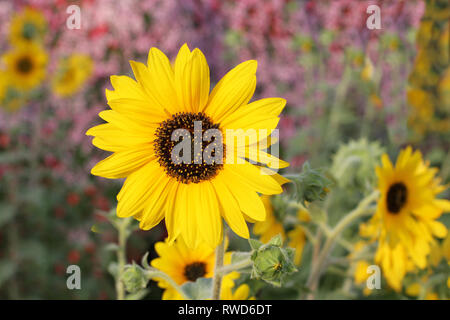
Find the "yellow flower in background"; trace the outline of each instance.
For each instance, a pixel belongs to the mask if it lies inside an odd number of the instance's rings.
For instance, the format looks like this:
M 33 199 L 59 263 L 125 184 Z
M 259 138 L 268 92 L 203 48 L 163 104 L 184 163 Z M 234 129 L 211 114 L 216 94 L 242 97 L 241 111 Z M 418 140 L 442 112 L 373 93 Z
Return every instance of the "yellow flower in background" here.
M 133 216 L 140 221 L 140 228 L 146 230 L 153 229 L 164 217 L 170 243 L 181 235 L 189 247 L 193 248 L 204 242 L 215 248 L 222 238 L 222 216 L 236 234 L 244 238 L 250 237 L 246 220 L 264 221 L 266 217 L 264 206 L 258 194 L 278 194 L 282 192 L 281 185 L 288 181 L 277 174 L 266 174 L 270 171 L 265 166 L 277 169 L 289 165 L 262 151 L 260 145 L 277 126 L 280 113 L 285 105 L 285 100 L 280 98 L 268 98 L 249 103 L 255 90 L 257 61 L 252 60 L 243 62 L 226 74 L 210 93 L 209 67 L 203 54 L 198 48 L 192 51 L 183 44 L 173 65 L 158 48 L 150 48 L 147 64 L 130 61 L 137 82 L 126 76 L 112 76 L 111 80 L 114 91 L 106 91 L 107 100 L 112 110 L 104 111 L 99 114 L 101 118 L 108 122 L 90 129 L 87 134 L 95 137 L 92 143 L 99 148 L 113 152 L 111 156 L 97 164 L 92 170 L 92 174 L 112 179 L 127 178 L 118 196 L 117 213 L 119 217 Z M 218 129 L 225 139 L 226 129 L 266 129 L 268 134 L 258 137 L 258 142 L 238 142 L 236 148 L 224 151 L 227 156 L 240 149 L 252 160 L 258 160 L 264 168 L 252 164 L 245 159 L 242 164 L 227 161 L 206 163 L 204 158 L 196 163 L 197 156 L 205 151 L 205 143 L 191 140 L 202 151 L 195 154 L 194 163 L 176 163 L 171 159 L 173 149 L 176 144 L 170 137 L 176 129 L 184 129 L 193 132 L 195 122 L 202 122 L 202 133 L 209 129 Z M 256 146 L 257 152 L 248 152 Z
M 361 78 L 366 81 L 372 81 L 374 77 L 374 68 L 373 64 L 371 60 L 368 56 L 366 56 L 364 62 L 364 66 L 361 72 Z
M 417 297 L 421 297 L 425 300 L 439 300 L 439 295 L 426 285 L 429 279 L 429 277 L 427 276 L 423 276 L 422 278 L 406 287 L 405 292 L 408 296 Z
M 369 275 L 367 272 L 367 270 L 370 265 L 367 261 L 363 260 L 361 260 L 356 263 L 356 264 L 354 272 L 354 277 L 355 283 L 359 285 L 363 283 L 368 279 Z
M 288 246 L 295 249 L 294 262 L 297 266 L 301 264 L 302 256 L 304 247 L 306 243 L 306 234 L 303 225 L 297 225 L 294 229 L 288 232 L 288 236 L 289 240 Z M 297 214 L 297 217 L 300 222 L 309 222 L 311 219 L 309 213 L 305 209 L 300 209 Z
M 28 7 L 20 12 L 15 14 L 12 19 L 11 24 L 9 37 L 12 44 L 15 45 L 19 45 L 23 43 L 42 42 L 44 37 L 47 30 L 47 23 L 43 14 L 39 11 L 32 8 Z
M 93 65 L 93 61 L 89 56 L 81 54 L 74 54 L 67 58 L 60 61 L 55 75 L 52 81 L 52 88 L 55 94 L 61 97 L 71 96 L 81 89 L 83 85 L 92 73 Z
M 408 80 L 410 87 L 408 93 L 408 102 L 411 106 L 410 114 L 408 119 L 408 123 L 415 132 L 417 138 L 428 132 L 447 133 L 450 129 L 450 121 L 448 116 L 449 110 L 449 102 L 447 91 L 444 87 L 448 87 L 445 79 L 449 65 L 449 60 L 450 54 L 449 50 L 450 10 L 450 3 L 446 0 L 435 0 L 431 1 L 426 1 L 426 9 L 418 30 L 416 41 L 418 50 L 413 68 L 409 76 Z
M 369 100 L 376 108 L 381 109 L 383 106 L 383 101 L 380 96 L 375 93 L 371 93 L 369 97 Z
M 8 85 L 7 80 L 7 76 L 5 72 L 1 70 L 0 71 L 0 102 L 5 98 L 7 90 Z
M 169 275 L 179 286 L 189 281 L 195 282 L 199 277 L 209 278 L 213 277 L 214 273 L 215 255 L 215 251 L 211 247 L 204 243 L 193 249 L 188 248 L 185 242 L 180 237 L 171 245 L 167 242 L 167 238 L 165 242 L 156 242 L 155 249 L 159 257 L 151 260 L 151 266 L 164 272 Z M 178 300 L 183 299 L 181 295 L 163 279 L 156 279 L 159 287 L 165 289 L 161 299 L 165 300 Z M 239 273 L 233 271 L 222 278 L 222 290 L 226 290 L 234 286 L 234 280 L 239 277 Z M 231 262 L 231 252 L 225 254 L 224 261 L 225 266 Z
M 261 242 L 266 243 L 275 236 L 280 234 L 284 242 L 286 236 L 282 222 L 278 221 L 276 216 L 269 196 L 263 195 L 261 199 L 264 205 L 266 212 L 266 219 L 263 221 L 259 221 L 254 224 L 253 231 L 254 234 L 259 236 Z
M 255 298 L 253 297 L 249 297 L 250 293 L 250 289 L 248 285 L 246 284 L 242 284 L 244 285 L 241 285 L 233 291 L 233 287 L 222 287 L 221 296 L 221 300 L 255 300 Z
M 276 211 L 269 196 L 262 196 L 261 198 L 266 209 L 266 220 L 261 222 L 255 222 L 253 229 L 253 233 L 258 236 L 261 242 L 266 243 L 279 234 L 284 242 L 286 238 L 286 234 L 280 215 L 284 213 L 278 212 L 274 212 Z M 302 225 L 296 225 L 293 230 L 290 230 L 287 234 L 289 241 L 288 246 L 295 249 L 294 263 L 300 265 L 304 246 L 306 243 L 306 234 Z M 310 222 L 310 216 L 306 209 L 300 209 L 297 213 L 297 219 L 301 222 Z
M 32 89 L 40 85 L 45 77 L 47 60 L 47 54 L 41 47 L 35 44 L 23 44 L 7 52 L 3 57 L 4 62 L 6 65 L 6 72 L 11 85 L 16 89 L 24 91 Z
M 446 106 L 450 106 L 450 65 L 445 72 L 443 77 L 440 82 L 438 87 L 439 97 L 442 104 L 442 105 Z
M 442 243 L 442 244 L 437 241 L 434 241 L 432 245 L 430 250 L 429 261 L 430 265 L 434 266 L 435 267 L 440 264 L 442 260 L 450 261 L 450 232 L 449 232 L 446 237 Z
M 429 253 L 435 237 L 444 238 L 447 234 L 447 229 L 444 224 L 436 221 L 444 211 L 450 211 L 450 201 L 436 198 L 438 194 L 445 190 L 445 187 L 440 185 L 440 180 L 435 177 L 437 169 L 431 168 L 423 160 L 420 151 L 413 152 L 411 146 L 400 152 L 395 167 L 394 167 L 385 153 L 382 157 L 382 167 L 377 167 L 376 171 L 378 178 L 378 188 L 381 194 L 375 214 L 367 225 L 361 228 L 361 235 L 377 238 L 379 243 L 375 258 L 375 263 L 380 264 L 383 270 L 389 285 L 397 291 L 401 290 L 401 283 L 407 271 L 411 271 L 412 265 L 422 269 L 426 267 Z

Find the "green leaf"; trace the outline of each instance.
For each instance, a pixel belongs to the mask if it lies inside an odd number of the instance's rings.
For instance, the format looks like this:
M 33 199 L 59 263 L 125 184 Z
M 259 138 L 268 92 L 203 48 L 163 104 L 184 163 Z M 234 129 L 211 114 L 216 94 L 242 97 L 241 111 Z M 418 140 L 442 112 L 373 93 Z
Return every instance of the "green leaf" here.
M 193 300 L 205 300 L 211 298 L 212 290 L 212 278 L 199 278 L 194 282 L 188 282 L 182 285 L 181 288 L 186 298 Z
M 13 219 L 13 218 L 15 214 L 14 206 L 13 206 L 9 204 L 1 204 L 0 207 L 0 227 L 1 227 L 6 224 Z
M 248 239 L 249 244 L 252 250 L 256 250 L 260 248 L 263 244 L 262 242 L 255 239 Z
M 15 272 L 16 268 L 15 263 L 8 261 L 2 260 L 4 261 L 0 261 L 0 288 L 2 287 L 3 283 L 4 283 L 9 279 L 12 277 Z
M 251 254 L 251 252 L 245 252 L 236 251 L 232 252 L 231 260 L 231 264 L 233 264 L 241 262 L 250 258 Z
M 128 300 L 141 300 L 151 291 L 147 289 L 144 289 L 137 292 L 136 293 L 128 294 L 125 299 Z
M 277 235 L 270 239 L 271 240 L 267 243 L 275 246 L 282 246 L 282 238 L 280 234 L 277 234 Z

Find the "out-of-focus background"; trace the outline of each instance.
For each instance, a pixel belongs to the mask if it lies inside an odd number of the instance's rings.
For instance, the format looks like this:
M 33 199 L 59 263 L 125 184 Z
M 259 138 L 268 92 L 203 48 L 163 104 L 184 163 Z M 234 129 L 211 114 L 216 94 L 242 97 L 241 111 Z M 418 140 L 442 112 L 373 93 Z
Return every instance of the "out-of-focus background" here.
M 95 148 L 85 133 L 88 128 L 100 122 L 97 113 L 107 107 L 104 92 L 110 86 L 109 75 L 131 75 L 129 60 L 145 61 L 150 46 L 158 47 L 172 60 L 183 43 L 202 49 L 210 66 L 212 83 L 216 83 L 230 68 L 247 59 L 256 59 L 258 63 L 256 98 L 279 96 L 288 100 L 280 125 L 282 158 L 292 163 L 289 170 L 295 171 L 307 160 L 315 166 L 329 166 L 331 156 L 341 144 L 361 137 L 379 141 L 388 153 L 395 156 L 400 148 L 410 144 L 422 151 L 433 166 L 438 166 L 444 183 L 450 182 L 449 137 L 450 111 L 449 26 L 446 1 L 434 1 L 435 9 L 426 9 L 426 0 L 377 1 L 337 0 L 302 1 L 288 0 L 82 0 L 78 1 L 60 0 L 0 1 L 0 299 L 114 299 L 114 283 L 107 266 L 114 256 L 106 245 L 115 241 L 115 234 L 105 226 L 103 213 L 114 208 L 121 181 L 111 181 L 90 175 L 90 168 L 107 154 Z M 164 225 L 150 231 L 133 233 L 128 246 L 128 261 L 139 261 L 143 253 L 153 249 L 153 243 L 165 237 Z M 83 278 L 83 290 L 68 290 L 66 286 L 66 267 L 72 264 L 80 265 Z M 369 30 L 366 25 L 370 3 L 381 7 L 381 30 Z M 72 13 L 66 10 L 71 4 L 80 7 L 81 29 L 70 29 L 66 23 Z M 148 297 L 159 298 L 160 292 L 155 286 Z

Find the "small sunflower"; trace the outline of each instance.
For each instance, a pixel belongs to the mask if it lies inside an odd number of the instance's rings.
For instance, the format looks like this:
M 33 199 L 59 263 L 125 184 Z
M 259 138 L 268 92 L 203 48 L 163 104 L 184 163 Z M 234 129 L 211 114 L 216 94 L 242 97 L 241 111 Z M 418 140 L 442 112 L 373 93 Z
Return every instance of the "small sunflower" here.
M 6 67 L 7 76 L 9 77 L 11 85 L 20 90 L 29 90 L 35 88 L 41 83 L 45 76 L 47 60 L 47 55 L 41 47 L 35 44 L 23 44 L 7 52 L 3 57 Z
M 67 58 L 60 61 L 58 67 L 56 74 L 52 81 L 52 87 L 55 94 L 61 97 L 66 97 L 72 95 L 81 89 L 81 88 L 92 72 L 93 64 L 92 60 L 89 56 L 81 54 L 74 54 Z
M 115 153 L 92 168 L 92 174 L 112 179 L 127 178 L 118 196 L 117 213 L 119 217 L 133 216 L 140 221 L 140 228 L 146 230 L 153 229 L 164 217 L 170 243 L 181 235 L 191 249 L 204 242 L 215 248 L 222 238 L 222 217 L 236 234 L 245 238 L 250 237 L 246 220 L 264 221 L 266 215 L 263 203 L 258 194 L 277 194 L 282 192 L 281 185 L 288 181 L 270 170 L 284 167 L 288 164 L 262 151 L 272 139 L 268 138 L 277 125 L 286 100 L 279 98 L 268 98 L 249 103 L 256 86 L 256 60 L 246 61 L 234 68 L 210 91 L 209 67 L 203 54 L 198 48 L 192 51 L 183 44 L 173 64 L 158 48 L 150 48 L 147 65 L 137 62 L 130 62 L 137 81 L 125 76 L 112 76 L 111 80 L 114 91 L 106 91 L 108 103 L 112 109 L 99 114 L 107 123 L 90 129 L 86 134 L 94 136 L 93 145 Z M 226 161 L 210 161 L 200 158 L 210 145 L 195 138 L 196 123 L 201 123 L 201 136 L 210 129 L 222 132 L 222 139 L 217 135 L 218 144 L 225 144 L 229 130 L 265 130 L 267 134 L 236 144 L 234 148 L 228 145 L 223 152 Z M 193 162 L 180 162 L 172 160 L 175 144 L 171 135 L 179 128 L 195 134 L 191 138 Z M 261 166 L 253 165 L 248 160 L 256 160 Z M 231 163 L 236 154 L 238 163 Z M 257 152 L 249 152 L 256 146 Z
M 382 167 L 377 167 L 376 171 L 378 178 L 378 188 L 381 194 L 377 207 L 377 210 L 368 225 L 363 225 L 361 231 L 362 235 L 370 236 L 378 239 L 379 243 L 374 262 L 381 264 L 388 282 L 396 291 L 401 290 L 401 282 L 405 274 L 416 266 L 422 269 L 426 267 L 430 249 L 435 237 L 442 238 L 447 235 L 447 228 L 440 222 L 436 221 L 444 211 L 450 211 L 450 201 L 436 198 L 438 194 L 445 190 L 444 186 L 440 185 L 440 180 L 435 177 L 437 169 L 431 168 L 422 160 L 422 154 L 418 151 L 413 152 L 411 146 L 400 152 L 395 167 L 394 167 L 385 153 L 382 157 Z
M 306 238 L 305 227 L 301 225 L 296 225 L 293 230 L 288 232 L 289 244 L 288 242 L 289 247 L 294 248 L 295 250 L 294 263 L 299 266 L 301 263 L 303 251 L 307 239 Z M 297 213 L 297 218 L 299 222 L 309 222 L 311 219 L 310 215 L 308 211 L 304 209 L 299 209 Z
M 43 41 L 45 34 L 47 30 L 47 23 L 45 18 L 41 12 L 32 8 L 28 7 L 20 12 L 15 14 L 12 19 L 11 24 L 9 37 L 12 44 L 15 45 L 19 45 L 23 43 L 28 43 L 36 42 L 40 43 Z
M 180 237 L 170 246 L 167 240 L 164 242 L 156 242 L 155 249 L 159 257 L 152 260 L 151 265 L 155 268 L 164 272 L 169 275 L 179 286 L 189 281 L 194 282 L 199 278 L 212 278 L 214 274 L 215 256 L 215 251 L 211 247 L 204 243 L 193 249 L 188 248 L 185 242 Z M 183 299 L 181 295 L 163 279 L 156 279 L 158 286 L 164 289 L 162 300 L 178 300 Z M 234 285 L 233 280 L 239 278 L 239 273 L 233 272 L 226 275 L 222 280 L 222 290 L 228 293 Z M 225 265 L 231 263 L 231 253 L 226 253 L 224 259 Z

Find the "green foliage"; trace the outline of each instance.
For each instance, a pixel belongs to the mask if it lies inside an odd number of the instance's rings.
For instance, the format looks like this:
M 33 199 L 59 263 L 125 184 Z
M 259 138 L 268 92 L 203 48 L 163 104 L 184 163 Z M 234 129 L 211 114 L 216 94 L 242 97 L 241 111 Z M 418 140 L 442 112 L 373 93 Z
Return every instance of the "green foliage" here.
M 186 298 L 193 300 L 205 300 L 211 298 L 212 287 L 212 283 L 213 279 L 211 278 L 199 278 L 194 282 L 187 282 L 183 284 L 181 288 Z

